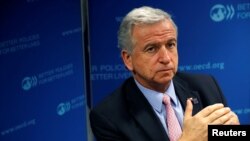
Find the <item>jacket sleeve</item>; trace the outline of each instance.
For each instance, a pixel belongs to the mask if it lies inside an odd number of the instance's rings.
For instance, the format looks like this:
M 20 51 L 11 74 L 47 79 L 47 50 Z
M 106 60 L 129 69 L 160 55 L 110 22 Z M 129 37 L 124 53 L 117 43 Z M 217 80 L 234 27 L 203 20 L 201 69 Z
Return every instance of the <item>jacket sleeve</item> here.
M 228 106 L 226 99 L 219 85 L 218 84 L 218 83 L 214 77 L 212 76 L 211 75 L 212 80 L 213 80 L 216 87 L 221 98 L 222 102 L 224 105 L 224 106 Z
M 92 130 L 93 133 L 97 141 L 125 141 L 117 130 L 115 126 L 113 125 L 111 121 L 101 114 L 96 111 L 92 110 L 90 113 L 90 123 Z

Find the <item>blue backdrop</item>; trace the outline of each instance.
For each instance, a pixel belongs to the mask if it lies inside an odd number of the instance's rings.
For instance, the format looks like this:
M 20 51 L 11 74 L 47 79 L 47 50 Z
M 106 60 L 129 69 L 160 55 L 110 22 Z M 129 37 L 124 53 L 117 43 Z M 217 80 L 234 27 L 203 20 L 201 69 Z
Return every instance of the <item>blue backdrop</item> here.
M 83 42 L 81 22 L 81 1 L 57 0 L 53 1 L 47 0 L 1 0 L 0 5 L 0 17 L 1 21 L 0 26 L 0 81 L 0 140 L 3 141 L 14 141 L 18 140 L 29 141 L 70 141 L 83 141 L 87 140 L 87 123 L 85 105 L 86 101 L 85 94 L 83 52 Z
M 93 105 L 101 101 L 106 96 L 122 83 L 124 79 L 131 75 L 124 67 L 117 46 L 117 33 L 120 22 L 123 16 L 133 8 L 145 5 L 161 8 L 169 12 L 173 17 L 178 27 L 179 33 L 178 39 L 179 61 L 179 70 L 182 71 L 211 74 L 216 77 L 228 101 L 229 106 L 236 112 L 239 117 L 242 124 L 250 124 L 250 67 L 248 63 L 250 60 L 250 0 L 230 0 L 202 1 L 198 0 L 184 1 L 177 0 L 173 1 L 167 0 L 140 0 L 134 1 L 130 0 L 118 1 L 114 0 L 110 1 L 89 0 L 90 36 L 91 66 L 91 74 L 93 97 Z

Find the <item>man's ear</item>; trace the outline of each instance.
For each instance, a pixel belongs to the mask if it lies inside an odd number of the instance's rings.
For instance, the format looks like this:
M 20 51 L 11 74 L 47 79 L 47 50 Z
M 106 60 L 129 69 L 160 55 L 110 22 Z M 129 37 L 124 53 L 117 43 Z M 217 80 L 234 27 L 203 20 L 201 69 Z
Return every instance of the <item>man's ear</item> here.
M 132 60 L 131 56 L 132 58 L 131 54 L 127 53 L 129 52 L 125 50 L 122 50 L 121 55 L 124 63 L 127 69 L 131 71 L 133 70 Z

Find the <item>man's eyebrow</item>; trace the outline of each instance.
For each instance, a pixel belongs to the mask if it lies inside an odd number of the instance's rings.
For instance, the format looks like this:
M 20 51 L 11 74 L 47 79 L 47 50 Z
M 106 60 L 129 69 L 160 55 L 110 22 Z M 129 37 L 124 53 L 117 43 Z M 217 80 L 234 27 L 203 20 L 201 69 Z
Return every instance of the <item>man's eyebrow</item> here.
M 161 43 L 154 41 L 152 42 L 147 43 L 146 42 L 145 47 L 153 45 L 159 45 Z M 177 42 L 177 39 L 175 38 L 171 38 L 167 40 L 166 43 L 173 42 Z
M 177 39 L 176 38 L 172 38 L 167 41 L 169 42 L 173 41 L 177 42 Z
M 145 46 L 146 47 L 154 45 L 159 45 L 161 43 L 155 42 L 148 42 L 150 43 L 146 43 Z

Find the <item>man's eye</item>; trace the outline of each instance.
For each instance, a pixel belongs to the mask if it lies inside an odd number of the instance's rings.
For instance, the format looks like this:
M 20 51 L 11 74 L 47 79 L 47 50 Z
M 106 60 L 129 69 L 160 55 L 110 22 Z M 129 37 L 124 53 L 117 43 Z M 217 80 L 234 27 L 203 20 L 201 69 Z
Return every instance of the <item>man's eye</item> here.
M 146 50 L 146 52 L 150 52 L 148 53 L 153 52 L 157 49 L 155 47 L 151 46 L 152 47 L 148 47 Z
M 176 46 L 176 43 L 168 43 L 167 46 L 168 48 L 172 48 Z

